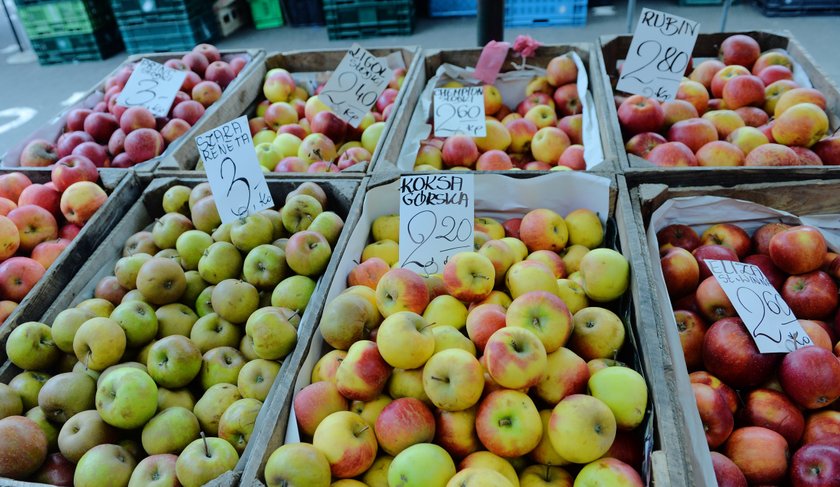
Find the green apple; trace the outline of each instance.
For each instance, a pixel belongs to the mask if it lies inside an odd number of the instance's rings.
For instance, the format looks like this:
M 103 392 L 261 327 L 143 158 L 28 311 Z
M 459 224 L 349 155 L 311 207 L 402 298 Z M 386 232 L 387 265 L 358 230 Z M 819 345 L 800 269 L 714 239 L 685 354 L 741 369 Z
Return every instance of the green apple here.
M 280 370 L 280 364 L 274 361 L 262 359 L 256 359 L 248 362 L 241 368 L 237 380 L 237 386 L 242 397 L 264 401 L 267 397 L 270 390 Z
M 58 450 L 58 437 L 60 429 L 60 426 L 50 421 L 49 420 L 43 410 L 39 407 L 34 407 L 26 412 L 25 416 L 36 424 L 44 433 L 47 440 L 48 450 L 49 451 L 53 452 Z
M 183 268 L 179 265 L 180 259 L 163 258 L 156 256 L 144 263 L 138 272 L 136 284 L 138 289 L 149 303 L 159 305 L 169 304 L 178 301 L 186 288 L 186 281 Z
M 244 261 L 243 268 L 243 276 L 245 281 L 260 289 L 272 289 L 289 274 L 289 269 L 285 257 L 285 252 L 281 249 L 273 245 L 268 244 L 257 246 L 248 253 Z
M 147 457 L 140 461 L 135 468 L 128 483 L 128 487 L 170 487 L 177 486 L 178 482 L 175 469 L 176 467 L 177 456 L 172 454 L 161 454 Z
M 476 420 L 476 431 L 481 442 L 489 451 L 505 458 L 511 458 L 523 455 L 534 449 L 539 443 L 542 436 L 542 424 L 539 413 L 531 398 L 522 392 L 506 389 L 490 392 L 479 404 Z
M 193 326 L 190 332 L 190 339 L 198 348 L 201 353 L 205 353 L 211 349 L 224 346 L 233 347 L 237 346 L 241 340 L 242 332 L 240 327 L 222 318 L 214 312 L 200 317 Z
M 440 409 L 450 411 L 457 411 L 466 409 L 477 403 L 484 388 L 484 370 L 476 357 L 470 353 L 459 349 L 448 349 L 433 355 L 425 365 L 423 371 L 423 380 L 424 388 L 431 401 Z
M 393 459 L 391 456 L 384 454 L 380 454 L 376 459 L 373 464 L 362 476 L 362 480 L 368 487 L 388 487 L 388 472 Z
M 114 269 L 114 273 L 121 287 L 131 290 L 136 289 L 136 279 L 140 269 L 144 263 L 151 259 L 152 255 L 145 253 L 137 253 L 132 255 L 120 258 L 116 263 Z
M 273 240 L 275 240 L 286 236 L 287 233 L 283 224 L 281 215 L 279 211 L 272 209 L 266 209 L 258 212 L 266 216 L 271 220 L 274 231 L 273 232 Z
M 61 428 L 58 435 L 58 449 L 66 459 L 77 464 L 82 455 L 95 446 L 101 444 L 116 443 L 120 435 L 118 429 L 104 422 L 96 410 L 87 410 L 78 413 L 71 417 Z
M 430 325 L 422 316 L 410 311 L 401 311 L 386 317 L 377 330 L 376 341 L 379 352 L 384 360 L 394 368 L 413 369 L 422 367 L 434 352 L 435 342 Z
M 217 284 L 226 279 L 237 278 L 241 272 L 242 264 L 242 257 L 239 251 L 232 243 L 224 242 L 215 242 L 207 248 L 201 258 L 199 259 L 198 268 L 199 273 L 204 280 L 211 284 Z
M 274 146 L 272 142 L 266 142 L 260 143 L 255 146 L 255 150 L 259 164 L 270 171 L 272 171 L 277 164 L 283 157 L 280 149 Z
M 196 402 L 195 398 L 190 390 L 185 388 L 173 390 L 160 387 L 158 389 L 158 411 L 162 411 L 165 409 L 172 407 L 183 407 L 192 410 L 194 407 Z
M 220 438 L 211 437 L 196 440 L 189 444 L 179 456 L 176 462 L 176 472 L 178 480 L 183 487 L 200 487 L 234 468 L 239 460 L 239 454 L 231 444 Z
M 96 393 L 96 409 L 105 422 L 122 429 L 133 429 L 144 425 L 155 413 L 157 409 L 158 397 L 157 387 L 153 379 L 146 373 L 136 368 L 126 367 L 114 371 L 103 380 Z
M 95 317 L 108 317 L 115 307 L 115 305 L 109 301 L 102 298 L 89 298 L 76 305 L 77 308 L 86 310 L 94 314 Z
M 74 473 L 73 483 L 75 487 L 95 487 L 118 486 L 127 486 L 136 464 L 134 457 L 124 448 L 118 445 L 110 444 L 104 444 L 93 447 L 83 455 L 77 464 Z
M 98 386 L 105 377 L 116 370 L 126 367 L 130 367 L 138 369 L 144 372 L 148 372 L 147 371 L 145 364 L 138 362 L 131 361 L 129 362 L 122 362 L 109 367 L 101 372 L 96 379 Z
M 271 300 L 272 306 L 283 307 L 297 312 L 302 315 L 316 287 L 316 282 L 311 278 L 306 276 L 294 275 L 282 280 L 274 289 L 272 293 Z
M 236 401 L 242 398 L 237 387 L 234 385 L 226 383 L 220 383 L 210 387 L 196 403 L 193 409 L 193 411 L 199 421 L 202 431 L 212 435 L 216 435 L 218 431 L 218 423 L 221 416 L 226 409 Z
M 83 373 L 83 374 L 87 375 L 96 381 L 97 381 L 100 375 L 100 371 L 96 371 L 88 368 L 82 363 L 76 360 L 76 362 L 70 371 L 71 372 Z
M 21 399 L 23 407 L 23 411 L 27 411 L 32 408 L 38 406 L 38 399 L 39 391 L 51 376 L 45 373 L 30 371 L 25 371 L 12 378 L 8 385 Z
M 592 396 L 580 394 L 574 394 L 563 399 L 555 407 L 550 417 L 548 432 L 551 443 L 558 454 L 563 458 L 574 463 L 589 463 L 604 455 L 609 449 L 615 439 L 616 431 L 616 420 L 610 408 L 602 401 Z
M 191 218 L 196 229 L 210 233 L 221 224 L 221 219 L 218 212 L 218 208 L 212 196 L 207 196 L 196 202 L 191 209 Z
M 243 452 L 254 430 L 257 418 L 263 403 L 257 399 L 249 398 L 243 398 L 235 402 L 228 407 L 219 419 L 218 432 L 219 437 L 229 442 L 236 450 L 240 454 Z
M 462 469 L 480 469 L 492 471 L 501 475 L 512 485 L 517 485 L 518 480 L 516 470 L 513 464 L 513 459 L 507 459 L 499 456 L 489 451 L 476 451 L 464 458 L 458 466 Z
M 232 223 L 224 223 L 218 226 L 211 234 L 211 236 L 214 242 L 226 242 L 231 243 L 231 239 L 230 234 L 232 226 Z
M 180 236 L 185 232 L 193 229 L 193 222 L 186 216 L 179 213 L 167 213 L 156 220 L 152 230 L 153 241 L 159 249 L 171 249 L 176 247 L 176 242 Z
M 408 447 L 395 456 L 388 470 L 388 485 L 398 485 L 406 487 L 446 487 L 447 483 L 456 473 L 455 465 L 449 453 L 439 446 L 431 443 L 420 443 Z
M 163 387 L 172 388 L 182 387 L 190 383 L 197 375 L 201 366 L 201 351 L 189 338 L 179 335 L 171 335 L 155 342 L 149 351 L 147 366 L 149 374 L 155 383 Z
M 165 192 L 162 198 L 162 204 L 163 210 L 167 213 L 177 212 L 187 215 L 189 214 L 189 199 L 191 190 L 189 187 L 182 185 L 174 185 Z
M 141 301 L 131 301 L 118 305 L 109 317 L 122 327 L 125 333 L 126 339 L 126 346 L 132 348 L 141 347 L 156 337 L 158 330 L 158 323 L 155 311 L 149 304 Z
M 73 354 L 73 339 L 78 328 L 87 320 L 95 316 L 88 311 L 76 308 L 69 308 L 58 313 L 53 321 L 51 329 L 51 335 L 56 346 L 64 353 Z
M 354 342 L 367 337 L 372 329 L 379 325 L 381 318 L 377 309 L 366 298 L 359 294 L 345 292 L 326 303 L 318 328 L 325 341 L 335 349 L 347 350 Z
M 239 250 L 246 253 L 260 245 L 268 244 L 274 240 L 274 227 L 270 218 L 263 214 L 259 213 L 254 213 L 244 218 L 238 219 L 232 223 L 230 233 L 231 242 Z
M 132 289 L 125 294 L 122 299 L 121 303 L 132 301 L 139 301 L 148 302 L 143 296 L 141 292 L 136 289 Z
M 7 356 L 14 365 L 25 370 L 46 370 L 53 366 L 60 357 L 61 351 L 53 341 L 50 327 L 43 323 L 29 321 L 18 326 L 8 335 L 5 348 Z
M 361 138 L 362 145 L 366 150 L 372 154 L 374 154 L 377 145 L 386 126 L 385 122 L 375 122 L 365 129 Z
M 248 335 L 243 336 L 239 346 L 239 349 L 247 361 L 258 359 L 259 358 L 254 350 L 253 345 L 253 341 Z
M 159 307 L 155 312 L 158 324 L 157 338 L 161 338 L 173 335 L 189 336 L 191 330 L 198 318 L 198 317 L 189 306 L 179 303 L 172 303 Z
M 185 290 L 179 302 L 188 306 L 195 306 L 196 300 L 202 291 L 210 285 L 203 280 L 197 270 L 190 270 L 185 272 L 186 286 Z
M 62 353 L 60 359 L 56 364 L 54 369 L 56 373 L 60 373 L 73 371 L 73 369 L 79 362 L 75 355 L 71 353 L 67 354 Z
M 449 325 L 459 329 L 465 327 L 468 311 L 463 303 L 452 296 L 444 294 L 436 297 L 430 301 L 426 308 L 423 312 L 423 316 L 429 324 L 434 326 Z
M 302 183 L 294 190 L 288 193 L 285 198 L 286 203 L 298 194 L 305 194 L 314 197 L 319 203 L 322 208 L 327 208 L 328 198 L 326 193 L 323 188 L 316 183 L 309 181 Z
M 226 279 L 217 283 L 211 295 L 211 304 L 215 312 L 222 318 L 232 323 L 237 324 L 245 323 L 250 315 L 256 310 L 259 304 L 259 293 L 255 287 L 247 282 L 236 279 Z
M 69 372 L 56 375 L 49 379 L 40 390 L 38 397 L 38 405 L 52 422 L 63 423 L 75 414 L 83 410 L 93 409 L 96 390 L 96 383 L 91 377 L 83 373 L 75 372 Z
M 331 480 L 330 466 L 324 454 L 310 444 L 304 443 L 288 443 L 276 449 L 269 457 L 265 465 L 264 474 L 267 487 L 287 487 L 296 486 L 329 487 Z
M 201 368 L 199 374 L 199 379 L 202 387 L 205 391 L 214 385 L 221 383 L 236 384 L 240 371 L 246 362 L 245 358 L 240 351 L 235 348 L 228 346 L 222 346 L 206 351 L 203 356 Z
M 191 410 L 181 407 L 172 407 L 162 411 L 150 419 L 143 427 L 141 437 L 143 449 L 150 455 L 167 453 L 178 454 L 190 443 L 199 436 L 200 428 L 198 420 Z
M 618 429 L 630 430 L 642 423 L 647 407 L 648 388 L 644 378 L 635 370 L 625 367 L 608 367 L 597 372 L 591 376 L 588 382 L 588 387 L 591 395 L 605 403 L 612 410 Z
M 172 260 L 180 266 L 181 262 L 180 256 L 175 248 L 171 248 L 169 249 L 165 249 L 160 251 L 156 253 L 153 257 L 160 258 L 164 258 Z
M 348 411 L 340 411 L 327 416 L 318 426 L 313 437 L 312 445 L 323 453 L 330 465 L 332 475 L 337 478 L 351 478 L 359 475 L 366 471 L 374 462 L 378 448 L 377 440 L 372 428 L 362 417 L 355 413 Z
M 629 285 L 629 264 L 626 258 L 615 250 L 604 248 L 592 249 L 584 255 L 580 262 L 580 271 L 585 292 L 590 299 L 599 302 L 608 302 L 619 298 L 627 289 Z
M 210 285 L 201 292 L 196 299 L 194 306 L 198 317 L 204 316 L 210 313 L 214 312 L 211 301 L 212 295 L 213 290 L 215 289 L 215 285 Z
M 422 378 L 423 370 L 421 367 L 416 369 L 395 369 L 393 370 L 386 386 L 388 395 L 395 399 L 407 397 L 418 399 L 428 406 L 433 406 L 425 391 Z
M 245 328 L 246 335 L 252 338 L 254 351 L 261 359 L 278 360 L 282 359 L 292 352 L 297 342 L 297 331 L 279 308 L 269 307 L 255 311 L 248 319 Z
M 198 263 L 205 250 L 214 243 L 213 238 L 206 233 L 198 230 L 188 230 L 180 235 L 177 239 L 175 246 L 181 259 L 181 265 L 186 270 L 196 270 L 198 267 Z
M 140 253 L 145 253 L 151 255 L 157 252 L 158 250 L 154 244 L 151 232 L 143 230 L 132 234 L 125 242 L 123 247 L 122 256 L 124 257 Z
M 318 215 L 323 211 L 323 207 L 317 199 L 310 195 L 301 193 L 288 198 L 280 211 L 281 216 L 284 227 L 288 232 L 293 234 L 307 229 Z
M 476 354 L 476 348 L 474 343 L 465 335 L 453 326 L 447 325 L 432 326 L 432 332 L 435 342 L 435 346 L 434 353 L 438 353 L 444 350 L 456 348 L 464 350 L 474 355 Z
M 386 239 L 399 242 L 399 214 L 387 214 L 376 217 L 372 223 L 371 228 L 372 237 L 374 241 L 384 240 Z
M 101 371 L 108 367 L 117 363 L 122 357 L 126 348 L 126 335 L 122 327 L 115 321 L 109 318 L 97 317 L 88 320 L 81 325 L 74 336 L 73 348 L 77 359 L 88 368 L 97 371 Z
M 282 159 L 288 157 L 296 157 L 298 152 L 299 147 L 302 141 L 299 137 L 289 133 L 279 133 L 276 138 L 272 142 L 272 144 L 279 153 Z M 269 169 L 273 170 L 274 166 Z
M 377 419 L 386 406 L 394 401 L 391 397 L 385 394 L 381 394 L 368 401 L 364 401 L 356 400 L 352 401 L 349 410 L 357 414 L 369 425 L 374 428 Z
M 324 236 L 331 247 L 335 247 L 344 225 L 344 221 L 339 215 L 331 211 L 324 211 L 315 217 L 315 218 L 307 230 L 317 232 Z
M 308 230 L 302 230 L 292 235 L 287 243 L 285 250 L 286 260 L 289 267 L 298 274 L 306 276 L 317 276 L 324 273 L 332 255 L 332 250 L 330 245 L 325 237 L 319 233 Z

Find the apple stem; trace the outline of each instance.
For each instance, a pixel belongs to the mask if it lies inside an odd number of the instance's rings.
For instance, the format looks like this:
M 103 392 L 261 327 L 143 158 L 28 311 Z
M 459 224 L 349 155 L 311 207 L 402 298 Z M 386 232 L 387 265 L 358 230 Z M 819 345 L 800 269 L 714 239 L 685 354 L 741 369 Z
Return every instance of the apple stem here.
M 436 322 L 432 322 L 428 324 L 427 325 L 422 327 L 419 331 L 425 330 L 426 328 L 433 327 L 438 324 Z
M 207 441 L 206 435 L 202 430 L 200 433 L 201 438 L 202 438 L 205 450 L 205 454 L 207 458 L 211 458 L 211 456 L 209 452 L 209 447 Z
M 432 379 L 435 380 L 443 382 L 448 383 L 450 382 L 448 378 L 442 378 L 435 376 L 431 376 Z
M 365 424 L 366 425 L 359 430 L 359 431 L 354 434 L 355 437 L 357 437 L 369 429 L 369 425 Z
M 550 469 L 550 465 L 546 465 L 545 468 L 545 476 L 544 480 L 547 482 L 550 482 L 550 473 L 551 473 Z

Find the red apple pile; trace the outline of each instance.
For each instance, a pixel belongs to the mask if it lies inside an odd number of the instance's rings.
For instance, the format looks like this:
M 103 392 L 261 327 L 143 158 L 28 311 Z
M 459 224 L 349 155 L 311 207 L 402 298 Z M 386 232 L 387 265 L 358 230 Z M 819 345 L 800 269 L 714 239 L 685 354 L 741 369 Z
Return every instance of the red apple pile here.
M 44 184 L 33 184 L 27 176 L 19 171 L 0 175 L 0 324 L 4 321 L 37 283 L 83 226 L 107 199 L 106 193 L 97 183 L 99 176 L 95 166 L 83 156 L 70 156 L 63 158 L 51 171 L 51 181 Z
M 289 485 L 328 486 L 333 481 L 356 478 L 367 485 L 496 486 L 581 482 L 601 485 L 642 486 L 639 470 L 643 454 L 639 432 L 647 406 L 647 387 L 643 376 L 615 360 L 624 343 L 625 327 L 618 315 L 600 306 L 621 296 L 626 291 L 629 267 L 621 253 L 601 247 L 604 230 L 595 212 L 577 209 L 564 218 L 550 209 L 537 209 L 503 223 L 490 218 L 475 219 L 478 250 L 456 254 L 442 267 L 442 273 L 422 276 L 408 269 L 392 267 L 399 226 L 397 215 L 380 216 L 372 224 L 372 239 L 347 277 L 347 289 L 326 305 L 319 327 L 322 339 L 332 348 L 313 366 L 310 383 L 296 394 L 292 406 L 303 443 L 286 444 L 270 454 L 263 474 L 268 486 Z
M 105 81 L 104 99 L 91 109 L 78 107 L 67 114 L 64 131 L 55 142 L 37 139 L 27 144 L 20 156 L 20 165 L 26 167 L 46 167 L 68 155 L 80 155 L 88 158 L 98 167 L 127 168 L 161 155 L 168 146 L 192 127 L 203 115 L 206 109 L 219 99 L 223 92 L 247 64 L 247 59 L 241 56 L 231 59 L 229 63 L 222 60 L 218 49 L 208 44 L 200 44 L 183 57 L 166 60 L 164 66 L 186 72 L 187 76 L 171 107 L 167 116 L 156 118 L 147 108 L 118 106 L 116 100 L 132 73 L 134 65 L 126 66 Z
M 405 68 L 395 69 L 387 87 L 376 101 L 372 111 L 367 113 L 356 128 L 337 116 L 318 96 L 324 85 L 319 85 L 311 97 L 304 87 L 296 83 L 288 71 L 279 67 L 267 71 L 263 87 L 264 99 L 257 106 L 255 116 L 248 120 L 259 163 L 265 172 L 286 172 L 335 173 L 360 163 L 369 163 L 388 119 L 394 110 L 394 104 L 406 74 Z
M 837 281 L 840 277 L 840 256 L 827 251 L 825 240 L 818 229 L 807 226 L 789 226 L 782 223 L 769 223 L 756 230 L 751 236 L 737 225 L 722 223 L 711 226 L 699 236 L 690 226 L 675 224 L 665 227 L 657 235 L 660 247 L 662 271 L 672 304 L 691 383 L 720 485 L 779 485 L 812 486 L 833 485 L 840 477 L 840 412 L 837 408 L 840 391 L 840 317 Z M 810 338 L 812 345 L 798 338 L 788 354 L 761 354 L 728 298 L 705 264 L 706 259 L 738 261 L 757 265 L 778 291 Z
M 504 104 L 499 90 L 493 85 L 484 85 L 484 101 L 486 120 L 486 137 L 470 137 L 466 135 L 456 135 L 444 139 L 435 137 L 422 141 L 415 160 L 415 170 L 463 169 L 494 170 L 524 169 L 529 170 L 586 170 L 583 154 L 582 115 L 583 107 L 578 95 L 577 79 L 578 69 L 571 56 L 566 54 L 552 59 L 546 69 L 546 75 L 535 77 L 526 87 L 526 98 L 513 109 Z M 462 87 L 460 83 L 452 81 L 442 87 Z
M 258 415 L 285 358 L 297 345 L 297 327 L 343 227 L 342 217 L 327 210 L 327 192 L 309 181 L 288 194 L 282 209 L 262 211 L 232 223 L 222 224 L 208 184 L 171 186 L 164 194 L 161 203 L 166 212 L 147 229 L 128 237 L 112 273 L 97 282 L 92 297 L 58 313 L 51 324 L 27 321 L 11 331 L 4 348 L 11 363 L 24 371 L 0 386 L 0 476 L 63 485 L 93 485 L 105 478 L 108 486 L 151 485 L 162 482 L 168 485 L 201 486 L 233 468 L 250 440 Z M 27 442 L 5 441 L 21 428 L 29 430 Z
M 761 52 L 759 44 L 751 37 L 741 34 L 730 36 L 721 44 L 720 59 L 702 61 L 680 84 L 675 100 L 663 102 L 637 95 L 627 97 L 615 96 L 619 120 L 628 153 L 641 157 L 658 166 L 767 166 L 840 165 L 840 136 L 831 136 L 825 95 L 816 89 L 799 86 L 793 79 L 794 62 L 788 54 L 778 51 Z

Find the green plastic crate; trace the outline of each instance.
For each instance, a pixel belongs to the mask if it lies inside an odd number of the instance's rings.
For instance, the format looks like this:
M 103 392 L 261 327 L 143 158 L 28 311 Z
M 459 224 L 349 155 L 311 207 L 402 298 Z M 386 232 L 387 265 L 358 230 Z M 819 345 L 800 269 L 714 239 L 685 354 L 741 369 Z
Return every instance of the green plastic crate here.
M 285 24 L 283 18 L 280 2 L 280 0 L 249 0 L 252 16 L 256 29 L 266 29 L 279 27 Z
M 59 36 L 89 34 L 104 26 L 114 22 L 113 15 L 109 4 L 104 0 L 62 0 L 54 2 L 48 2 L 19 6 L 18 15 L 30 39 L 38 39 Z
M 408 35 L 413 32 L 414 22 L 414 2 L 409 0 L 324 0 L 323 5 L 328 35 L 331 40 L 383 36 Z

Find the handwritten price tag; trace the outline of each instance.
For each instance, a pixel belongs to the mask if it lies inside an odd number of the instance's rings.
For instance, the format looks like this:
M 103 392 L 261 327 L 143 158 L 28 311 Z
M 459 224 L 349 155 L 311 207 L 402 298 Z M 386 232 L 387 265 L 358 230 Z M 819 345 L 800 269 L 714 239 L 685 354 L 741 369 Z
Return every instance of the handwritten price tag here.
M 680 82 L 687 67 L 697 38 L 699 23 L 663 12 L 644 8 L 642 12 L 616 87 L 619 90 L 665 101 L 674 99 Z
M 357 44 L 353 44 L 319 94 L 319 98 L 326 104 L 341 118 L 355 128 L 358 127 L 364 115 L 368 113 L 378 98 L 387 87 L 393 73 L 385 61 L 374 56 Z
M 125 86 L 118 96 L 117 101 L 118 105 L 130 107 L 141 106 L 148 109 L 157 117 L 162 117 L 168 114 L 176 94 L 180 89 L 186 77 L 185 72 L 169 68 L 163 65 L 144 58 L 134 69 Z
M 435 88 L 433 95 L 434 117 L 434 136 L 447 137 L 460 133 L 474 137 L 486 137 L 486 128 L 483 87 L 465 87 L 463 88 Z
M 800 325 L 788 306 L 760 269 L 755 265 L 737 262 L 714 260 L 706 260 L 707 264 L 753 337 L 757 347 L 761 353 L 770 353 L 789 352 L 812 344 L 811 339 Z
M 405 176 L 401 178 L 400 193 L 400 242 L 399 246 L 400 266 L 427 274 L 442 272 L 444 266 L 450 256 L 473 249 L 474 217 L 474 180 L 471 174 L 464 175 L 433 175 Z
M 243 116 L 197 136 L 194 140 L 205 163 L 205 169 L 218 210 L 223 223 L 228 223 L 264 209 L 273 207 L 274 203 L 256 156 L 250 131 L 247 116 Z

